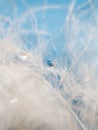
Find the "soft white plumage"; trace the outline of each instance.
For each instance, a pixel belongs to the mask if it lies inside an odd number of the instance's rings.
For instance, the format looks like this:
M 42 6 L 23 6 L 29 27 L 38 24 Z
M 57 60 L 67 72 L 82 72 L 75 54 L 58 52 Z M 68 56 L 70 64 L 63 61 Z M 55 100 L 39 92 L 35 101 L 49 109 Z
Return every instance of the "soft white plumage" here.
M 0 13 L 0 80 L 0 130 L 98 130 L 98 63 L 98 13 L 97 8 L 98 2 L 97 0 L 79 1 L 78 0 L 66 1 L 64 5 L 60 4 L 61 5 L 49 4 L 48 6 L 47 0 L 44 5 L 36 7 L 29 7 L 26 1 L 23 0 L 19 2 L 24 9 L 21 15 L 20 7 L 16 1 L 11 2 L 14 9 L 10 15 L 6 16 L 6 12 L 3 14 Z M 19 15 L 16 15 L 18 11 Z M 59 21 L 61 17 L 62 21 Z M 60 27 L 58 30 L 58 25 Z

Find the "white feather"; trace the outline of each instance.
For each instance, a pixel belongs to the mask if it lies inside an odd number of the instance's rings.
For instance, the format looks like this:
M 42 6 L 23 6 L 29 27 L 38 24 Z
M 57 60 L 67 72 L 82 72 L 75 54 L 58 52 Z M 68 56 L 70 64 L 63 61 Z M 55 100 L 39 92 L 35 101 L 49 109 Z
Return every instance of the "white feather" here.
M 0 32 L 0 130 L 66 130 L 98 130 L 98 79 L 98 51 L 98 33 L 97 0 L 93 2 L 89 0 L 80 4 L 79 4 L 77 0 L 71 2 L 71 3 L 64 5 L 46 5 L 38 7 L 30 8 L 25 0 L 22 0 L 22 4 L 25 6 L 26 10 L 22 15 L 16 17 L 15 15 L 13 20 L 8 16 L 2 16 L 0 13 L 0 19 L 2 24 L 0 26 L 1 31 Z M 43 22 L 41 24 L 41 18 L 39 20 L 36 14 L 42 12 L 46 10 L 46 16 L 54 16 L 51 12 L 47 13 L 47 10 L 63 10 L 68 14 L 65 18 L 64 25 L 58 30 L 60 31 L 55 34 L 46 30 L 41 30 L 39 29 Z M 48 22 L 48 17 L 46 17 L 45 22 L 46 25 Z M 7 21 L 10 26 L 5 27 Z M 49 21 L 51 25 L 52 17 Z M 13 4 L 16 7 L 15 1 Z M 57 23 L 55 18 L 55 22 Z

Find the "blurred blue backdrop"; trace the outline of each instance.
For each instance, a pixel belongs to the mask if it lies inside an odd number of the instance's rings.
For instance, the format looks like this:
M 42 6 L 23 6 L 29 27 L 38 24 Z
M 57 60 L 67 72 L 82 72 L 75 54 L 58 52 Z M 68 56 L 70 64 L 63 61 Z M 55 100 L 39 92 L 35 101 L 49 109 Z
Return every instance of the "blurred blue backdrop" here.
M 48 64 L 51 60 L 55 61 L 57 66 L 59 67 L 63 67 L 66 65 L 68 69 L 72 66 L 72 62 L 80 55 L 88 44 L 88 40 L 90 35 L 92 35 L 90 31 L 90 27 L 91 28 L 97 24 L 97 13 L 98 1 L 96 0 L 91 0 L 93 1 L 87 0 L 1 0 L 0 3 L 0 38 L 3 38 L 9 36 L 9 35 L 15 38 L 17 38 L 19 43 L 21 40 L 21 44 L 23 43 L 24 48 L 29 49 L 27 50 L 33 51 L 35 47 L 41 43 L 43 47 L 41 48 L 43 52 L 43 60 L 45 64 Z M 96 40 L 92 42 L 96 45 Z M 47 49 L 44 51 L 44 47 Z

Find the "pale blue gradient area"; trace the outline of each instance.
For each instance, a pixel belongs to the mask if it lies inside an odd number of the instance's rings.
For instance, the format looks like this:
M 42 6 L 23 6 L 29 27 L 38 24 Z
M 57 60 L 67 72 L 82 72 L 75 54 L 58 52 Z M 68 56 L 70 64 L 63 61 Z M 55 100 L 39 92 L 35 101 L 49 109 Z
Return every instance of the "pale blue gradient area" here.
M 7 35 L 7 30 L 8 32 L 9 28 L 13 28 L 12 33 L 16 31 L 16 33 L 22 31 L 20 30 L 25 30 L 34 31 L 33 33 L 29 33 L 28 35 L 23 33 L 22 35 L 23 41 L 26 45 L 29 50 L 33 50 L 33 49 L 37 44 L 41 44 L 39 41 L 40 38 L 43 39 L 42 41 L 47 43 L 47 50 L 43 57 L 43 61 L 47 64 L 47 60 L 53 60 L 55 59 L 57 66 L 62 67 L 60 66 L 64 67 L 66 65 L 70 67 L 71 61 L 73 59 L 73 55 L 69 48 L 69 45 L 72 46 L 70 42 L 77 42 L 73 48 L 75 55 L 77 55 L 84 49 L 84 45 L 82 44 L 78 44 L 80 43 L 79 39 L 84 39 L 85 42 L 86 40 L 85 31 L 89 32 L 89 27 L 85 30 L 81 29 L 78 35 L 76 36 L 72 31 L 72 34 L 67 31 L 67 29 L 71 30 L 74 26 L 72 21 L 72 17 L 74 14 L 76 18 L 77 17 L 80 26 L 85 23 L 96 24 L 94 15 L 97 8 L 98 2 L 95 0 L 91 1 L 87 0 L 2 0 L 4 1 L 0 1 L 0 14 L 1 18 L 0 21 L 3 32 L 2 35 Z M 31 10 L 31 13 L 27 14 L 24 21 L 24 16 L 24 15 L 28 12 L 26 11 Z M 68 17 L 68 15 L 70 20 L 69 20 L 67 24 L 66 25 L 66 20 Z M 40 37 L 37 33 L 41 32 Z M 71 14 L 70 12 L 71 8 L 73 8 Z M 20 20 L 21 22 L 23 19 L 23 22 L 20 25 Z M 92 11 L 93 5 L 94 3 L 94 8 Z M 14 21 L 16 22 L 14 24 L 13 20 Z M 0 36 L 0 37 L 4 37 L 2 36 Z M 62 60 L 65 59 L 67 60 Z
M 24 13 L 29 9 L 31 9 L 33 10 L 37 8 L 37 11 L 35 11 L 35 15 L 38 21 L 38 29 L 42 29 L 47 31 L 51 33 L 59 33 L 56 31 L 60 31 L 61 27 L 62 29 L 65 22 L 66 16 L 68 13 L 68 9 L 71 3 L 73 3 L 73 1 L 71 0 L 41 0 L 24 0 L 26 1 L 22 0 L 2 0 L 4 1 L 0 1 L 0 14 L 3 15 L 11 17 L 13 19 L 14 19 L 21 16 Z M 77 6 L 86 2 L 86 0 L 76 0 L 78 1 L 74 0 L 76 1 L 75 3 L 75 7 L 73 11 L 75 12 L 77 10 Z M 89 4 L 87 5 L 86 6 L 86 7 L 81 10 L 85 10 L 85 8 L 89 8 Z M 44 9 L 44 6 L 50 6 L 50 8 Z M 57 7 L 60 6 L 60 8 Z

